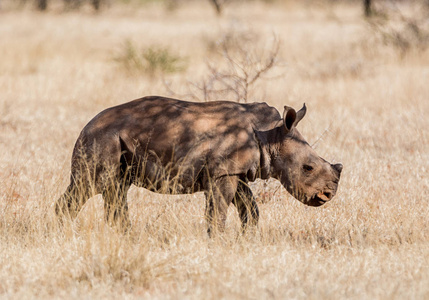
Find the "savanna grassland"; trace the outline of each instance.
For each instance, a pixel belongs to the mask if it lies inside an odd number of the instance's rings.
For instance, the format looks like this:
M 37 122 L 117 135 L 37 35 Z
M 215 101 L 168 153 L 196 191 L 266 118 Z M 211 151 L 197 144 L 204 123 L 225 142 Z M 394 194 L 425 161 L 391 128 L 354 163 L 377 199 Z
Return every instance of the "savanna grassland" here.
M 1 1 L 0 19 L 0 299 L 62 298 L 262 299 L 429 299 L 429 60 L 427 23 L 417 23 L 419 33 L 415 34 L 409 18 L 425 13 L 419 2 L 396 4 L 404 18 L 394 18 L 384 10 L 372 21 L 364 19 L 360 2 L 274 1 L 229 4 L 219 18 L 207 1 L 181 1 L 178 6 L 156 2 L 141 4 L 115 2 L 97 14 L 87 5 L 78 10 L 64 11 L 61 2 L 53 2 L 46 13 L 37 12 L 30 5 L 18 7 L 13 2 Z M 230 39 L 239 42 L 227 44 L 239 52 L 258 53 L 252 68 L 258 68 L 258 56 L 263 64 L 278 40 L 279 44 L 274 66 L 249 87 L 248 101 L 265 101 L 281 110 L 285 104 L 299 109 L 305 101 L 309 111 L 298 128 L 320 155 L 330 161 L 343 163 L 344 167 L 337 197 L 321 208 L 306 207 L 292 197 L 274 180 L 252 184 L 258 198 L 261 216 L 258 227 L 241 236 L 238 214 L 231 205 L 225 234 L 211 240 L 207 237 L 204 216 L 204 196 L 200 194 L 177 196 L 159 195 L 133 187 L 128 195 L 132 228 L 126 235 L 119 234 L 103 221 L 103 201 L 99 195 L 90 199 L 75 222 L 58 227 L 52 205 L 68 185 L 72 149 L 81 129 L 92 117 L 105 108 L 147 95 L 180 95 L 188 100 L 202 95 L 201 84 L 226 62 L 219 45 Z

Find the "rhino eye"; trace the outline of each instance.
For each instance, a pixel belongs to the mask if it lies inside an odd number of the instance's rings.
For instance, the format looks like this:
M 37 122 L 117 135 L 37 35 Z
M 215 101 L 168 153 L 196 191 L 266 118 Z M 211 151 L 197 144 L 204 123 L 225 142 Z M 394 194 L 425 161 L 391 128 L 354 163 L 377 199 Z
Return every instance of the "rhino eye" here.
M 313 169 L 313 167 L 309 165 L 303 165 L 303 169 L 308 172 L 312 171 Z

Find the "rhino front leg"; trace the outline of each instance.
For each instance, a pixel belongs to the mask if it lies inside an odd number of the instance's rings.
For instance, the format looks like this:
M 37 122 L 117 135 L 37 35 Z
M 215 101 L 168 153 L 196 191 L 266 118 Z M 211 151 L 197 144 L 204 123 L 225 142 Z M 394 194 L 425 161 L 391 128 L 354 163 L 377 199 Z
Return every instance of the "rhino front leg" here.
M 105 218 L 108 223 L 113 226 L 115 225 L 119 226 L 119 230 L 126 231 L 130 226 L 128 207 L 127 200 L 127 193 L 130 185 L 126 184 L 118 184 L 116 185 L 112 185 L 107 187 L 102 193 L 104 201 Z
M 258 222 L 259 218 L 259 210 L 256 202 L 252 192 L 250 188 L 246 182 L 240 181 L 238 184 L 237 192 L 236 192 L 233 203 L 236 207 L 238 211 L 242 224 L 242 231 L 244 232 L 248 226 L 256 226 Z
M 205 216 L 207 221 L 208 229 L 207 231 L 210 238 L 217 232 L 224 232 L 228 208 L 232 201 L 237 190 L 238 180 L 237 176 L 225 176 L 217 179 L 210 183 L 209 188 L 205 191 L 206 201 L 206 207 Z

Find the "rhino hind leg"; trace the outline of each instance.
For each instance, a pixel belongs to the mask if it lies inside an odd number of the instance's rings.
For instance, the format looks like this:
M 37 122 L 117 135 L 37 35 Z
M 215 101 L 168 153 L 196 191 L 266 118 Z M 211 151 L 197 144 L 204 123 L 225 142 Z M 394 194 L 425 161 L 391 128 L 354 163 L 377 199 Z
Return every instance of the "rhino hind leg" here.
M 225 226 L 228 208 L 232 201 L 237 190 L 238 178 L 235 176 L 226 176 L 213 180 L 208 185 L 208 189 L 205 189 L 206 203 L 205 217 L 207 222 L 208 230 L 207 230 L 209 237 L 211 237 L 218 232 L 222 232 L 225 230 Z
M 87 187 L 83 186 L 79 186 L 72 180 L 70 184 L 67 188 L 63 195 L 61 195 L 55 204 L 55 211 L 56 215 L 60 218 L 60 222 L 63 222 L 64 217 L 68 218 L 72 220 L 76 217 L 86 202 L 91 196 Z
M 242 231 L 244 232 L 248 226 L 256 226 L 258 222 L 259 218 L 259 210 L 254 196 L 250 188 L 246 182 L 240 181 L 238 184 L 237 192 L 236 192 L 233 203 L 236 207 L 238 211 L 242 224 Z
M 104 197 L 106 217 L 109 221 L 122 219 L 126 220 L 128 216 L 128 208 L 126 204 L 126 197 L 127 191 L 131 183 L 131 173 L 125 157 L 126 153 L 122 153 L 122 144 L 120 139 L 115 138 L 103 142 L 102 147 L 95 145 L 83 145 L 78 139 L 72 157 L 71 182 L 65 192 L 57 201 L 55 205 L 56 214 L 61 217 L 67 216 L 73 219 L 77 216 L 82 207 L 89 198 L 97 194 L 102 193 Z
M 55 212 L 60 219 L 67 217 L 73 220 L 78 214 L 87 200 L 96 194 L 100 193 L 101 180 L 100 179 L 101 168 L 97 167 L 95 164 L 93 168 L 87 167 L 87 164 L 78 158 L 74 158 L 72 165 L 72 173 L 70 183 L 63 195 L 59 197 L 55 204 Z

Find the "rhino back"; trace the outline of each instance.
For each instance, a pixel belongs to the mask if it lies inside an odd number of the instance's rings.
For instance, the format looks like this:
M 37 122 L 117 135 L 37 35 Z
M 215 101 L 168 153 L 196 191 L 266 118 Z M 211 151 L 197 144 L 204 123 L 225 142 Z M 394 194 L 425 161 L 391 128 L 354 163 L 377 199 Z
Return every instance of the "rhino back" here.
M 121 143 L 136 157 L 151 156 L 153 160 L 164 166 L 170 163 L 179 164 L 185 169 L 192 169 L 197 173 L 201 168 L 206 167 L 212 175 L 219 176 L 227 174 L 239 174 L 251 170 L 255 171 L 258 166 L 260 154 L 254 131 L 259 130 L 265 131 L 273 128 L 275 123 L 281 118 L 277 110 L 264 103 L 241 104 L 233 102 L 221 101 L 199 103 L 182 101 L 174 99 L 153 96 L 139 99 L 114 107 L 105 110 L 92 119 L 82 131 L 81 138 L 88 146 L 95 141 L 103 148 L 109 148 L 111 143 Z

